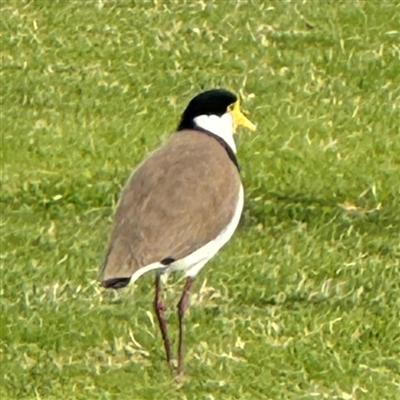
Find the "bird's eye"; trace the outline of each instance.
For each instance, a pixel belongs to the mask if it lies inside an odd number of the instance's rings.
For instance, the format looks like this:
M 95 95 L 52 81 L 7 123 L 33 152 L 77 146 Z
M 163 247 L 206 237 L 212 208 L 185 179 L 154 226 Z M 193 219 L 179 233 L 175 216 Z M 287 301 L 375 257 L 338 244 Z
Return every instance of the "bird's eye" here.
M 230 112 L 234 110 L 235 103 L 234 105 L 234 103 L 230 105 L 229 105 L 227 110 L 229 111 L 227 112 Z

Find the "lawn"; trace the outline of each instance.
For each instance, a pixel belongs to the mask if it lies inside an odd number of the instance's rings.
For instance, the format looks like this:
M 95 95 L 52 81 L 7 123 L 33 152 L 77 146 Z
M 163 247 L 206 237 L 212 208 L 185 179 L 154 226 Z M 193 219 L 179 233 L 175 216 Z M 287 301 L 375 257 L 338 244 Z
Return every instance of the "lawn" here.
M 263 399 L 278 400 L 295 399 L 392 400 L 400 398 L 400 7 L 397 1 L 148 1 L 45 1 L 1 0 L 1 229 L 1 295 L 0 394 L 2 399 L 123 399 Z M 251 120 L 259 125 L 256 133 L 240 131 L 238 157 L 246 193 L 244 214 L 235 236 L 197 276 L 186 321 L 186 374 L 181 380 L 174 379 L 164 361 L 163 344 L 152 312 L 153 274 L 145 275 L 133 287 L 117 292 L 102 290 L 96 281 L 122 184 L 145 155 L 168 139 L 188 101 L 201 90 L 220 86 L 239 92 Z M 177 335 L 175 308 L 183 282 L 181 275 L 172 276 L 165 289 L 175 347 Z

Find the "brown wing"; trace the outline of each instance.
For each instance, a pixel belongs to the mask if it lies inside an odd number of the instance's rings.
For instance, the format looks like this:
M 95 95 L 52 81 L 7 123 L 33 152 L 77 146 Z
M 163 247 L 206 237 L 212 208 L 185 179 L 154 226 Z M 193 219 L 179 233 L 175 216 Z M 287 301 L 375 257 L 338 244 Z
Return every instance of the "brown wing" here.
M 175 134 L 167 145 L 156 152 L 142 164 L 130 178 L 122 192 L 120 202 L 116 213 L 108 250 L 101 274 L 101 280 L 129 277 L 137 270 L 149 264 L 171 258 L 178 260 L 183 258 L 217 237 L 232 219 L 237 205 L 240 183 L 240 178 L 237 170 L 224 149 L 215 139 L 194 131 L 184 131 Z

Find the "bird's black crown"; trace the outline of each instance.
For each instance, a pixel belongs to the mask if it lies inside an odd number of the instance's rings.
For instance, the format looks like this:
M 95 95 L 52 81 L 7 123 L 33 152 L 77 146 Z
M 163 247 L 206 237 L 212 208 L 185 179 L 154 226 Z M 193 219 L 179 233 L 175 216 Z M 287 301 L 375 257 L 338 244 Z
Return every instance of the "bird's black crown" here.
M 221 116 L 228 111 L 228 107 L 237 101 L 237 96 L 225 89 L 213 89 L 201 93 L 194 97 L 189 103 L 182 115 L 177 130 L 179 131 L 185 129 L 192 129 L 195 127 L 194 118 L 201 115 L 214 115 Z

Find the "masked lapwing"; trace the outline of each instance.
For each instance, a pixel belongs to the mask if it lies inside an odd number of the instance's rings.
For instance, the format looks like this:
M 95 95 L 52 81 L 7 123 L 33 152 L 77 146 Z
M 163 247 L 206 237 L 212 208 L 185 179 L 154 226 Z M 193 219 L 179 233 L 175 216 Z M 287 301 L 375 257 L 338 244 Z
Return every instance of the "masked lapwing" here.
M 199 94 L 192 99 L 182 114 L 177 130 L 166 144 L 147 158 L 130 177 L 122 192 L 115 216 L 107 253 L 100 274 L 102 285 L 106 288 L 121 289 L 147 272 L 155 270 L 155 290 L 154 307 L 164 344 L 167 362 L 171 365 L 172 356 L 165 315 L 165 307 L 161 299 L 161 276 L 164 272 L 178 270 L 183 271 L 187 277 L 178 306 L 179 332 L 177 368 L 180 374 L 183 367 L 183 319 L 188 303 L 189 291 L 196 276 L 201 269 L 232 236 L 239 222 L 243 207 L 244 197 L 236 155 L 236 147 L 233 135 L 238 127 L 242 126 L 254 131 L 256 127 L 243 115 L 236 95 L 224 89 L 213 89 Z

